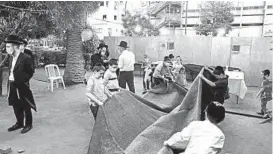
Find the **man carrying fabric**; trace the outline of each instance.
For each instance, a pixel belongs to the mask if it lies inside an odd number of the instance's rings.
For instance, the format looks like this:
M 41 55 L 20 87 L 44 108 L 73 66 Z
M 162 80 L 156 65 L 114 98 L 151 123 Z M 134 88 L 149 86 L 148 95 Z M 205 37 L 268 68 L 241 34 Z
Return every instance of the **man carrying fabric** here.
M 134 77 L 133 72 L 134 72 L 135 56 L 133 52 L 127 50 L 128 46 L 127 47 L 127 42 L 123 41 L 121 41 L 119 45 L 119 52 L 122 54 L 119 56 L 118 63 L 118 67 L 120 72 L 119 73 L 119 86 L 122 88 L 126 89 L 126 83 L 127 83 L 131 92 L 135 93 L 134 81 Z

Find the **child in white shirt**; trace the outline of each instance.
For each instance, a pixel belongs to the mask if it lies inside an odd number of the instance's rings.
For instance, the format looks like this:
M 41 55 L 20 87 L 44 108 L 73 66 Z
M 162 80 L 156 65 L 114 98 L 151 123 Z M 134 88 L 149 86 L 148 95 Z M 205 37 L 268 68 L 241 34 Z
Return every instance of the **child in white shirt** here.
M 112 96 L 109 91 L 105 88 L 104 81 L 102 78 L 105 70 L 104 66 L 101 64 L 97 64 L 99 65 L 95 65 L 93 69 L 93 75 L 89 77 L 87 84 L 86 91 L 86 96 L 88 97 L 89 101 L 90 109 L 93 115 L 95 120 L 96 120 L 96 118 L 99 106 L 102 106 L 105 101 L 110 97 L 112 97 Z
M 185 150 L 186 151 L 182 154 L 219 154 L 224 145 L 225 137 L 225 136 L 222 131 L 218 128 L 217 124 L 224 120 L 225 116 L 225 109 L 222 104 L 221 104 L 217 102 L 213 102 L 208 105 L 208 106 L 206 110 L 207 116 L 207 120 L 203 121 L 194 121 L 192 122 L 180 132 L 174 134 L 171 138 L 164 142 L 165 149 L 166 148 L 181 151 Z
M 104 82 L 109 91 L 113 94 L 114 94 L 120 91 L 119 85 L 116 72 L 118 67 L 118 64 L 116 59 L 111 59 L 109 62 L 109 67 L 105 73 L 104 76 Z

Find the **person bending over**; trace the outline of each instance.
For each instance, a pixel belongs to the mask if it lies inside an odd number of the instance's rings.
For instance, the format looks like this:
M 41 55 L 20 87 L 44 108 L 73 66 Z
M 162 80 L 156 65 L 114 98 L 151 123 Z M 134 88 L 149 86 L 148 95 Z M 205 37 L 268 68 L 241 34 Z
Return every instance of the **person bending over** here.
M 158 64 L 154 71 L 153 76 L 154 84 L 155 86 L 165 82 L 166 81 L 173 81 L 173 77 L 170 69 L 171 63 L 170 57 L 166 56 L 165 55 L 163 63 Z
M 184 152 L 183 154 L 216 154 L 220 153 L 224 145 L 225 139 L 225 135 L 217 125 L 224 120 L 225 116 L 225 109 L 223 105 L 218 102 L 212 102 L 206 107 L 206 112 L 207 120 L 203 121 L 194 121 L 192 122 L 180 132 L 173 134 L 168 140 L 164 142 L 164 147 L 161 151 L 166 151 L 173 150 L 174 154 Z
M 214 92 L 214 96 L 213 101 L 216 101 L 222 104 L 224 103 L 226 97 L 226 93 L 228 90 L 228 76 L 226 75 L 225 74 L 223 67 L 219 66 L 216 66 L 214 70 L 212 72 L 209 68 L 205 67 L 206 71 L 207 70 L 216 77 L 217 81 L 213 82 L 204 77 L 201 73 L 199 77 L 205 81 L 208 85 L 212 87 Z

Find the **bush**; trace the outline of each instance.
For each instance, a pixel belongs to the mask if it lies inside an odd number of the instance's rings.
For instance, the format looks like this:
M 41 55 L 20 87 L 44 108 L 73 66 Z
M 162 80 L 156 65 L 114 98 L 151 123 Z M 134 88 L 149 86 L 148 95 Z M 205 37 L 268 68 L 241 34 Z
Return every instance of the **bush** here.
M 48 64 L 57 64 L 59 66 L 65 66 L 66 60 L 66 52 L 62 51 L 36 51 L 35 53 L 34 51 L 35 63 L 36 67 L 44 66 Z

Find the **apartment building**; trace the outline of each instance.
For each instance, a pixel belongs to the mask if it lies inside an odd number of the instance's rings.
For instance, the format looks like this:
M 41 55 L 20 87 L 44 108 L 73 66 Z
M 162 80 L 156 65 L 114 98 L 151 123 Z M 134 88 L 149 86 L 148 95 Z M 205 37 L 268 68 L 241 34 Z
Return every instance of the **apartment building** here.
M 100 4 L 100 6 L 98 10 L 92 14 L 90 14 L 87 21 L 90 26 L 95 29 L 96 33 L 100 39 L 102 39 L 106 36 L 121 36 L 123 31 L 122 18 L 124 16 L 125 12 L 125 1 L 101 1 Z
M 196 35 L 195 26 L 201 23 L 200 20 L 200 10 L 198 6 L 200 2 L 190 1 L 188 3 L 188 8 L 186 11 L 186 2 L 184 1 L 181 2 L 177 1 L 166 1 L 157 3 L 153 6 L 151 6 L 149 11 L 151 18 L 150 18 L 152 22 L 156 27 L 160 28 L 161 35 L 185 35 L 185 28 L 188 35 Z M 233 29 L 229 34 L 229 36 L 252 37 L 265 36 L 272 36 L 273 26 L 273 7 L 273 2 L 269 1 L 233 1 L 234 5 L 232 12 L 234 15 L 234 21 L 232 24 Z M 187 14 L 187 21 L 186 18 L 186 12 Z

